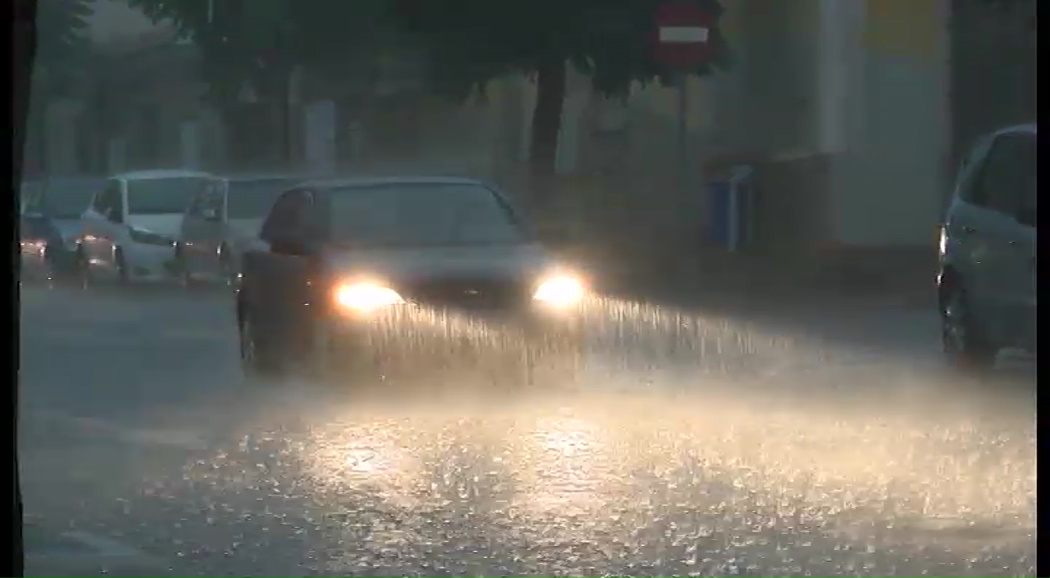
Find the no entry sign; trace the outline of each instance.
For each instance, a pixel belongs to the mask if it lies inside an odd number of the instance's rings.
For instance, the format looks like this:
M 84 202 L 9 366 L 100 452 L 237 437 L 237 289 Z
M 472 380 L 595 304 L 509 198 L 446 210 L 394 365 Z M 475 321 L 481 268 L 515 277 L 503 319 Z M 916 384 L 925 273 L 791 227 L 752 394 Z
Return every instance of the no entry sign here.
M 690 69 L 703 63 L 709 58 L 711 29 L 713 22 L 713 17 L 689 0 L 673 0 L 660 5 L 655 16 L 654 45 L 654 57 L 658 63 L 672 69 Z

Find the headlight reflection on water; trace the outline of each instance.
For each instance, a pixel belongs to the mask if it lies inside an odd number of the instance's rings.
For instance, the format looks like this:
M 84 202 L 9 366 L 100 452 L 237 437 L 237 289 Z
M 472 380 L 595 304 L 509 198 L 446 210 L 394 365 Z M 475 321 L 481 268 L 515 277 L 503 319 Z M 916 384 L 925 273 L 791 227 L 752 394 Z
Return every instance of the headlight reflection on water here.
M 996 452 L 1000 463 L 990 464 L 979 439 L 968 425 L 926 427 L 901 420 L 840 420 L 801 413 L 769 415 L 729 403 L 708 406 L 700 415 L 686 415 L 683 410 L 633 400 L 614 408 L 613 403 L 589 410 L 551 407 L 488 408 L 485 416 L 467 419 L 436 413 L 351 425 L 340 423 L 316 432 L 303 450 L 314 478 L 321 485 L 376 483 L 388 496 L 433 488 L 417 476 L 434 477 L 436 464 L 469 465 L 458 461 L 468 452 L 470 469 L 482 463 L 513 490 L 510 504 L 535 514 L 597 511 L 656 480 L 673 479 L 678 490 L 701 490 L 705 481 L 721 480 L 728 486 L 770 496 L 764 502 L 788 492 L 797 502 L 818 507 L 826 516 L 879 504 L 911 516 L 992 516 L 1033 521 L 1029 498 L 1034 496 L 1034 456 L 1026 455 L 1016 441 Z M 473 477 L 456 481 L 471 485 Z
M 342 542 L 425 552 L 478 552 L 478 544 L 504 543 L 520 557 L 549 556 L 534 574 L 580 572 L 606 564 L 641 575 L 715 575 L 734 571 L 775 575 L 828 572 L 891 575 L 886 556 L 923 560 L 935 539 L 978 562 L 993 558 L 998 547 L 1035 555 L 1035 423 L 998 425 L 949 410 L 935 398 L 909 412 L 862 402 L 846 409 L 829 408 L 804 388 L 778 398 L 744 395 L 764 383 L 763 369 L 789 363 L 820 364 L 849 348 L 829 348 L 818 340 L 636 304 L 589 297 L 583 306 L 592 349 L 623 363 L 612 370 L 631 375 L 678 364 L 692 383 L 728 382 L 726 389 L 700 388 L 676 397 L 645 392 L 615 395 L 602 392 L 603 381 L 573 397 L 464 402 L 435 396 L 420 404 L 390 394 L 377 404 L 356 397 L 315 408 L 282 408 L 310 425 L 296 437 L 285 437 L 285 466 L 317 509 L 354 518 L 383 517 L 367 534 L 348 536 Z M 514 351 L 519 344 L 498 327 L 445 312 L 416 308 L 401 319 L 376 318 L 375 336 L 433 352 L 435 365 L 465 343 L 489 360 L 493 351 Z M 236 475 L 250 450 L 194 475 Z M 679 570 L 624 569 L 644 553 Z M 883 371 L 877 386 L 894 380 Z M 1014 556 L 1012 564 L 1027 564 L 1027 558 Z M 269 428 L 263 421 L 247 429 Z
M 801 574 L 813 567 L 847 572 L 839 563 L 854 564 L 858 573 L 892 575 L 885 556 L 922 561 L 930 548 L 963 552 L 984 565 L 1002 550 L 1034 553 L 1035 487 L 1034 430 L 1003 430 L 1000 436 L 967 420 L 916 420 L 912 415 L 838 417 L 802 408 L 771 411 L 752 403 L 705 397 L 666 399 L 588 395 L 575 402 L 541 400 L 514 404 L 374 403 L 363 401 L 287 410 L 309 416 L 309 426 L 298 434 L 270 433 L 284 470 L 269 468 L 251 484 L 225 485 L 239 495 L 260 490 L 268 506 L 300 496 L 309 501 L 311 518 L 331 520 L 325 526 L 347 549 L 370 548 L 416 552 L 439 551 L 456 558 L 496 541 L 520 554 L 536 568 L 565 568 L 548 575 L 579 573 L 589 564 L 628 564 L 644 555 L 713 575 L 712 565 L 757 565 L 771 575 Z M 245 465 L 259 461 L 258 447 L 228 452 L 189 472 L 192 478 L 209 483 L 242 479 Z M 378 562 L 371 558 L 345 563 L 364 569 Z M 275 495 L 268 479 L 283 480 L 283 493 Z

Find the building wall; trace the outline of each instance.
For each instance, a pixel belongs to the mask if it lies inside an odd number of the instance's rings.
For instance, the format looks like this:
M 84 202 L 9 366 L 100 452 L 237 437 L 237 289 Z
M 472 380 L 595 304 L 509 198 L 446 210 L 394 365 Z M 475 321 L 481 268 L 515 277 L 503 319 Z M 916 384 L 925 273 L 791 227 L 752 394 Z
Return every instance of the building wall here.
M 1036 1 L 1009 3 L 1007 8 L 998 8 L 983 0 L 954 0 L 952 18 L 952 69 L 951 104 L 953 128 L 953 165 L 957 165 L 963 154 L 978 137 L 1005 126 L 1034 121 L 1037 115 L 1037 68 Z
M 832 179 L 833 240 L 841 244 L 859 246 L 932 244 L 950 171 L 949 46 L 948 39 L 949 7 L 948 0 L 866 0 L 862 12 L 848 16 L 863 21 L 862 51 L 856 63 L 852 83 L 853 97 L 847 113 L 846 148 L 833 164 Z M 839 0 L 845 4 L 859 0 Z
M 732 162 L 748 162 L 760 168 L 754 249 L 810 253 L 824 246 L 888 246 L 928 244 L 939 217 L 950 164 L 951 123 L 949 101 L 949 0 L 727 0 L 724 26 L 735 56 L 732 70 L 690 82 L 689 158 L 694 161 L 692 190 L 702 197 L 702 179 L 718 176 L 719 167 Z M 623 112 L 625 126 L 613 135 L 584 134 L 578 172 L 599 171 L 630 189 L 620 195 L 639 195 L 655 216 L 674 204 L 680 195 L 675 186 L 677 97 L 673 89 L 651 86 L 633 92 Z M 704 228 L 703 201 L 686 209 L 695 212 L 693 222 L 679 222 L 680 227 Z M 598 108 L 599 99 L 591 98 L 590 109 Z M 667 232 L 672 225 L 662 222 L 660 229 Z M 641 214 L 635 205 L 628 213 Z

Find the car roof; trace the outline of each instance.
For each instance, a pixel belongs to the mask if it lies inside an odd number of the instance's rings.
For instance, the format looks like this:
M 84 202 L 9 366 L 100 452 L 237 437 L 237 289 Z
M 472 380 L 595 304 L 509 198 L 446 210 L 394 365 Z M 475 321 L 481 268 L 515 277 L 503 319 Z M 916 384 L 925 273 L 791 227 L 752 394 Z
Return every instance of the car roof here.
M 206 178 L 213 177 L 212 174 L 200 171 L 183 169 L 160 169 L 156 170 L 149 170 L 125 172 L 114 175 L 110 178 L 126 180 L 147 180 L 171 178 L 199 177 Z
M 107 179 L 103 177 L 55 177 L 43 181 L 39 181 L 35 184 L 42 186 L 45 190 L 55 186 L 68 185 L 93 184 L 104 185 Z
M 215 175 L 216 178 L 231 182 L 246 182 L 259 181 L 282 180 L 293 180 L 304 181 L 308 178 L 301 175 L 273 173 L 265 173 L 253 174 L 249 173 L 247 174 L 223 174 Z
M 38 179 L 34 179 L 26 182 L 46 183 L 63 182 L 103 181 L 107 178 L 106 177 L 97 175 L 58 175 Z
M 477 179 L 468 177 L 434 176 L 388 176 L 384 177 L 356 177 L 321 179 L 316 179 L 303 182 L 301 186 L 317 189 L 363 188 L 367 187 L 391 185 L 472 185 L 490 187 L 487 183 Z

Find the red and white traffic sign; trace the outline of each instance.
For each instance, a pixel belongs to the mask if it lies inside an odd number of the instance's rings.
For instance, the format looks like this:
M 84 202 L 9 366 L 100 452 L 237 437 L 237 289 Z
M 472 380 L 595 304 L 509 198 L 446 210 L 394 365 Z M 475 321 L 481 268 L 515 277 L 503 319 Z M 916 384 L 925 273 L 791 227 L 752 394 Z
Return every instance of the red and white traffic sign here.
M 704 63 L 710 56 L 710 39 L 713 22 L 712 15 L 706 12 L 690 0 L 671 0 L 659 6 L 655 16 L 654 47 L 654 57 L 658 63 L 673 69 L 689 69 Z

